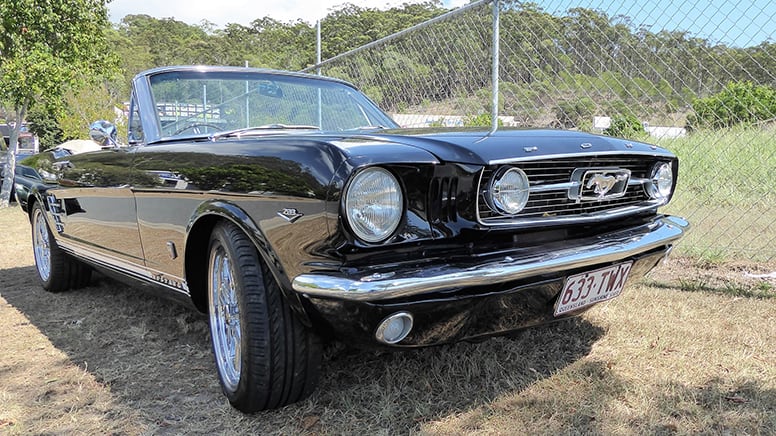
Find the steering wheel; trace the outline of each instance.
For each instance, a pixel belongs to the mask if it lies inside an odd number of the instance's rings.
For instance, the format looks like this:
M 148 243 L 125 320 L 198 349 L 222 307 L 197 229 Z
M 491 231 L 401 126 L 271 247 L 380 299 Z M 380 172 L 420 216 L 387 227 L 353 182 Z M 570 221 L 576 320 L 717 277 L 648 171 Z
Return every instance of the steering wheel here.
M 192 130 L 194 134 L 209 133 L 211 130 L 216 132 L 224 130 L 222 127 L 214 124 L 206 123 L 194 123 L 181 128 L 173 133 L 172 135 L 177 135 L 182 133 L 188 130 Z

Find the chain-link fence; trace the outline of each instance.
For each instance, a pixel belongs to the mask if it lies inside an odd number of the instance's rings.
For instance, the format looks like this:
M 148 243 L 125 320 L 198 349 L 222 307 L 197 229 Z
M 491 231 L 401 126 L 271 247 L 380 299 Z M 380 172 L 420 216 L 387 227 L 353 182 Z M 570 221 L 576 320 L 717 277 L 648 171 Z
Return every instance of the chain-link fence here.
M 535 3 L 501 2 L 496 9 L 492 0 L 476 2 L 400 33 L 336 57 L 308 69 L 352 81 L 406 127 L 490 125 L 496 101 L 500 126 L 568 128 L 655 142 L 677 153 L 681 160 L 679 191 L 667 211 L 687 217 L 694 227 L 680 247 L 684 252 L 706 258 L 769 261 L 776 259 L 776 42 L 776 5 L 768 0 L 735 3 L 692 0 L 682 3 L 657 0 L 645 3 L 590 2 L 572 7 L 567 0 L 539 6 Z M 498 81 L 493 78 L 493 51 L 498 49 Z M 494 86 L 499 89 L 497 101 L 492 97 Z

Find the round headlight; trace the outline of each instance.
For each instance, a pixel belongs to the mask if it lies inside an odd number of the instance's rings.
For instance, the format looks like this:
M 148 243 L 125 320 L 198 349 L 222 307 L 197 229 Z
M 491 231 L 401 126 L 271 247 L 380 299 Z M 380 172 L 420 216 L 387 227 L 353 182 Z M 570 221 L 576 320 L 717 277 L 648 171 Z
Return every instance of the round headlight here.
M 650 194 L 653 198 L 660 199 L 665 199 L 671 196 L 673 184 L 673 172 L 670 163 L 659 163 L 653 168 L 651 176 L 651 185 Z
M 512 167 L 507 170 L 501 172 L 494 177 L 490 185 L 490 199 L 493 207 L 503 213 L 513 215 L 518 213 L 524 208 L 528 201 L 529 193 L 529 182 L 525 173 L 520 168 Z
M 389 237 L 399 225 L 402 217 L 403 207 L 403 197 L 401 188 L 395 177 L 387 170 L 376 167 L 372 167 L 358 173 L 351 181 L 345 197 L 345 210 L 347 219 L 356 236 L 360 239 L 367 242 L 379 242 Z

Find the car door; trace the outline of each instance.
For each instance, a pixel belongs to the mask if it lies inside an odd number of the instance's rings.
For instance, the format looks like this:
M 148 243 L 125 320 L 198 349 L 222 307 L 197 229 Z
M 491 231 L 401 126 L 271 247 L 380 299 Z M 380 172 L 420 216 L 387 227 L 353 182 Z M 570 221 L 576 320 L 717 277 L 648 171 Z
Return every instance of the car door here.
M 117 147 L 111 149 L 70 156 L 53 161 L 51 169 L 56 176 L 57 184 L 47 191 L 46 198 L 59 235 L 58 242 L 65 248 L 99 263 L 106 263 L 118 268 L 142 273 L 144 263 L 138 228 L 134 196 L 131 190 L 131 166 L 135 147 Z

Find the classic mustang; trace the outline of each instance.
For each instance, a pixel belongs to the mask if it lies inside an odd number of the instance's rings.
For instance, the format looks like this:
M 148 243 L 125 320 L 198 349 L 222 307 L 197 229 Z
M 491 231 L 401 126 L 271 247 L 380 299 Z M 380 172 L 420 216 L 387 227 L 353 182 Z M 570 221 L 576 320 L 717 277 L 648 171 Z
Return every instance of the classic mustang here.
M 63 157 L 41 154 L 24 161 L 51 176 L 48 184 L 34 185 L 26 206 L 31 220 L 35 261 L 44 289 L 54 292 L 87 285 L 93 268 L 118 277 L 134 279 L 186 301 L 208 315 L 217 372 L 225 395 L 236 408 L 246 412 L 282 406 L 306 397 L 316 386 L 323 339 L 333 338 L 364 346 L 406 348 L 474 339 L 578 315 L 596 303 L 617 297 L 627 283 L 644 275 L 669 253 L 689 225 L 682 219 L 657 213 L 669 201 L 676 186 L 678 162 L 672 153 L 649 144 L 577 132 L 550 130 L 403 130 L 365 96 L 344 81 L 316 76 L 245 68 L 187 66 L 160 68 L 141 73 L 132 80 L 128 145 Z M 113 126 L 103 122 L 93 129 L 93 138 L 105 143 Z

